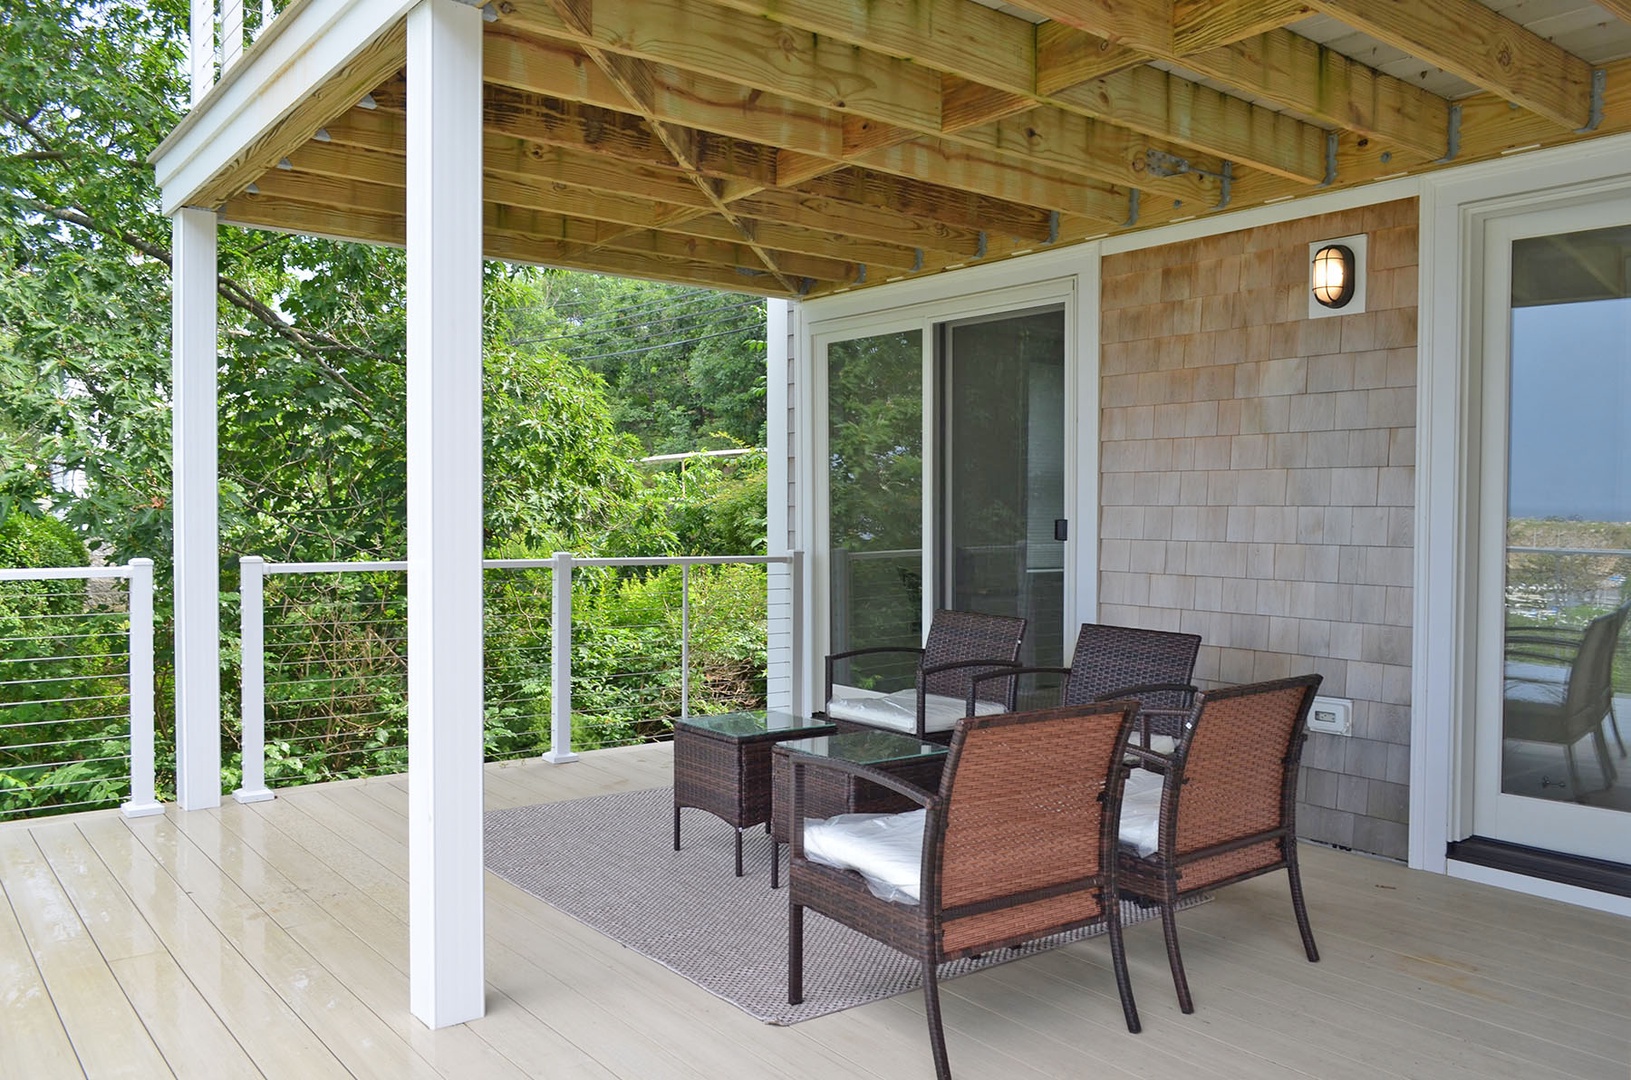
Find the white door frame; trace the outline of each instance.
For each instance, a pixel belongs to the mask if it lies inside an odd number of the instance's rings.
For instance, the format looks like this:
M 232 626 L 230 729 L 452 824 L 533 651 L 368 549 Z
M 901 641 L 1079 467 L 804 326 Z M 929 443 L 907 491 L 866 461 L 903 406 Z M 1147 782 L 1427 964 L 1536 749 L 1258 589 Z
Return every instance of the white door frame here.
M 1575 199 L 1588 200 L 1631 189 L 1631 137 L 1620 136 L 1424 177 L 1421 195 L 1417 507 L 1409 864 L 1416 868 L 1490 880 L 1492 875 L 1447 860 L 1447 844 L 1471 836 L 1473 751 L 1470 719 L 1476 699 L 1476 622 L 1480 566 L 1480 505 L 1483 411 L 1480 377 L 1483 337 L 1478 315 L 1483 273 L 1483 222 L 1489 218 Z M 1617 910 L 1612 897 L 1502 873 L 1500 884 Z
M 937 324 L 1062 304 L 1066 314 L 1066 443 L 1065 514 L 1075 524 L 1082 508 L 1093 517 L 1092 527 L 1073 525 L 1074 556 L 1067 562 L 1065 587 L 1067 618 L 1089 618 L 1096 607 L 1098 444 L 1097 250 L 1091 252 L 1092 273 L 1060 275 L 1055 265 L 1043 279 L 997 287 L 987 278 L 978 289 L 899 306 L 842 310 L 824 319 L 817 304 L 803 305 L 807 320 L 800 328 L 800 352 L 807 360 L 809 394 L 799 444 L 799 489 L 810 494 L 800 507 L 806 564 L 805 642 L 811 666 L 830 651 L 827 477 L 825 471 L 827 407 L 826 349 L 830 343 L 890 332 L 921 331 L 923 348 L 925 582 L 937 581 L 939 569 L 934 548 L 934 484 L 940 468 L 932 437 L 936 428 L 933 337 Z M 804 682 L 805 709 L 820 709 L 821 681 L 813 676 Z M 924 589 L 924 627 L 928 625 L 934 603 L 933 590 Z M 1091 279 L 1091 295 L 1082 285 Z

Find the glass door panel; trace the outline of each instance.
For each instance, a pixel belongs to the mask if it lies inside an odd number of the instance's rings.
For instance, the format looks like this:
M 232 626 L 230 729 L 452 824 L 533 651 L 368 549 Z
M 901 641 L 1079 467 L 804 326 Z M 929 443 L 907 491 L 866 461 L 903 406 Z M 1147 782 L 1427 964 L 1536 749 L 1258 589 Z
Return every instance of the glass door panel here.
M 1029 621 L 1020 659 L 1028 665 L 1062 665 L 1065 585 L 1065 543 L 1056 538 L 1056 524 L 1064 519 L 1065 422 L 1064 311 L 1054 310 L 949 325 L 945 331 L 942 525 L 946 607 L 1024 617 Z
M 885 646 L 922 646 L 924 469 L 923 458 L 923 333 L 918 329 L 830 343 L 827 347 L 827 456 L 830 652 Z M 888 655 L 858 658 L 835 671 L 835 681 L 848 686 L 887 691 L 911 686 L 916 661 Z
M 1603 221 L 1602 208 L 1569 208 L 1489 223 L 1491 282 L 1485 296 L 1502 307 L 1485 323 L 1496 371 L 1492 385 L 1504 388 L 1505 415 L 1484 451 L 1505 466 L 1500 521 L 1485 519 L 1502 537 L 1499 645 L 1500 723 L 1479 723 L 1480 773 L 1475 786 L 1475 828 L 1481 835 L 1568 853 L 1631 863 L 1631 764 L 1626 761 L 1622 727 L 1631 723 L 1631 655 L 1625 629 L 1631 609 L 1631 285 L 1631 225 L 1569 229 Z

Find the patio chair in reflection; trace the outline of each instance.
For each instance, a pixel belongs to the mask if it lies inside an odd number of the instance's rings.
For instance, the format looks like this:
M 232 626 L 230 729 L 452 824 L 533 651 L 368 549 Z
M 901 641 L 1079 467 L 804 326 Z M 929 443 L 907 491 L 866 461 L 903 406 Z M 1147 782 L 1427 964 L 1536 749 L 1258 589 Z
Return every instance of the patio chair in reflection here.
M 946 742 L 957 720 L 965 715 L 965 705 L 971 694 L 971 680 L 978 675 L 1002 668 L 1014 668 L 1027 621 L 1023 618 L 941 609 L 934 614 L 923 648 L 877 647 L 848 650 L 826 656 L 825 715 L 844 729 L 872 728 L 896 731 L 935 741 Z M 836 664 L 862 656 L 883 656 L 889 654 L 915 659 L 914 687 L 885 694 L 861 692 L 834 697 Z M 979 692 L 968 712 L 982 714 L 1010 711 L 1013 707 L 1013 683 L 988 685 Z
M 1563 746 L 1573 795 L 1578 800 L 1585 794 L 1574 749 L 1580 740 L 1591 737 L 1605 789 L 1612 786 L 1617 775 L 1602 727 L 1606 718 L 1618 724 L 1613 714 L 1613 663 L 1620 633 L 1631 605 L 1595 618 L 1578 638 L 1577 648 L 1566 664 L 1566 678 L 1560 682 L 1515 677 L 1509 672 L 1504 688 L 1503 739 Z M 1516 631 L 1509 631 L 1508 642 Z
M 937 967 L 942 962 L 991 952 L 1103 921 L 1106 925 L 1117 987 L 1129 1032 L 1141 1030 L 1123 951 L 1119 904 L 1115 903 L 1116 841 L 1124 766 L 1122 751 L 1135 707 L 1128 701 L 958 720 L 937 793 L 920 789 L 891 774 L 850 762 L 793 757 L 793 850 L 790 873 L 788 1001 L 796 1005 L 804 1001 L 803 928 L 807 908 L 920 960 L 932 1053 L 940 1080 L 950 1078 L 937 985 Z M 848 773 L 900 793 L 923 809 L 896 815 L 846 815 L 806 823 L 803 812 L 806 773 L 810 768 Z
M 1570 627 L 1532 626 L 1510 626 L 1506 630 L 1504 676 L 1508 683 L 1521 682 L 1561 685 L 1568 683 L 1574 657 L 1582 643 L 1583 632 Z M 1627 756 L 1627 749 L 1620 731 L 1611 685 L 1606 720 L 1613 733 L 1622 759 Z M 1631 600 L 1611 613 L 1616 619 L 1614 638 L 1616 651 L 1627 623 L 1631 619 Z
M 1171 753 L 1184 718 L 1188 718 L 1196 689 L 1191 682 L 1201 640 L 1198 635 L 1105 624 L 1082 624 L 1069 668 L 1027 667 L 974 677 L 966 707 L 969 714 L 974 712 L 974 696 L 988 684 L 1017 683 L 1024 677 L 1045 674 L 1064 676 L 1059 705 L 1074 705 L 1125 698 L 1141 703 L 1132 742 L 1161 754 Z
M 1298 867 L 1295 821 L 1296 788 L 1306 718 L 1323 677 L 1312 675 L 1214 690 L 1200 694 L 1159 779 L 1135 771 L 1128 777 L 1116 881 L 1122 893 L 1160 907 L 1169 962 L 1181 1011 L 1193 1012 L 1193 1003 L 1179 949 L 1175 914 L 1181 898 L 1281 869 L 1288 872 L 1294 914 L 1309 962 L 1319 959 L 1307 914 Z M 1133 793 L 1148 790 L 1153 796 L 1147 803 Z M 1153 757 L 1148 751 L 1134 750 L 1134 756 Z

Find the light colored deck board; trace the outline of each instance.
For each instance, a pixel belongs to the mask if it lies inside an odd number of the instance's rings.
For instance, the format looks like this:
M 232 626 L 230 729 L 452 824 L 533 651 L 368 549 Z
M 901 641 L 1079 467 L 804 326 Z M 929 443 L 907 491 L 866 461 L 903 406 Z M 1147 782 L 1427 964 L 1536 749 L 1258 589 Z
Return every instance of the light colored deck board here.
M 72 823 L 36 829 L 33 836 L 130 1002 L 172 1071 L 179 1077 L 206 1079 L 261 1076 L 240 1045 L 181 969 L 82 834 Z
M 102 812 L 72 819 L 107 870 L 103 878 L 57 822 L 0 828 L 0 839 L 40 831 L 39 846 L 93 939 L 115 958 L 106 985 L 123 988 L 163 1050 L 187 1029 L 185 1018 L 153 1019 L 140 997 L 222 1024 L 266 1076 L 342 1075 L 334 1054 L 355 1067 L 355 1037 L 311 1018 L 329 1050 L 278 993 L 298 956 L 385 1040 L 372 1071 L 393 1074 L 402 1053 L 446 1076 L 514 1075 L 507 1065 L 550 1080 L 763 1080 L 926 1080 L 933 1075 L 918 993 L 778 1029 L 760 1024 L 668 971 L 490 875 L 488 879 L 488 1015 L 451 1040 L 415 1027 L 406 1005 L 406 786 L 401 777 L 284 790 L 274 802 L 132 823 Z M 1176 1011 L 1158 924 L 1129 928 L 1129 956 L 1145 1034 L 1124 1032 L 1104 941 L 1091 941 L 943 984 L 950 1052 L 957 1076 L 1033 1080 L 1083 1075 L 1225 1080 L 1431 1077 L 1435 1080 L 1628 1080 L 1631 1064 L 1631 921 L 1321 849 L 1303 854 L 1312 917 L 1325 959 L 1312 966 L 1301 955 L 1282 875 L 1240 884 L 1179 918 L 1198 1013 Z M 667 785 L 671 777 L 671 748 L 662 745 L 593 752 L 561 767 L 533 760 L 490 767 L 489 808 Z M 37 1056 L 55 1067 L 29 1076 L 80 1075 L 39 971 L 11 959 L 33 955 L 9 909 L 0 904 L 0 989 L 29 999 Z M 0 1009 L 0 1074 L 27 1052 L 17 1013 Z M 482 1068 L 484 1049 L 505 1064 Z
M 170 817 L 137 819 L 130 828 L 196 901 L 224 938 L 237 943 L 245 958 L 288 1003 L 354 1076 L 434 1078 L 435 1070 L 400 1039 L 277 923 L 276 916 L 283 905 L 298 906 L 297 899 L 284 895 L 269 911 L 252 900 L 226 870 L 233 866 L 247 878 L 270 877 L 269 868 L 220 833 L 210 810 L 188 814 L 185 833 Z
M 74 1048 L 62 1023 L 7 894 L 0 882 L 0 1042 L 8 1068 L 15 1068 L 18 1075 L 45 1077 L 80 1074 Z
M 140 913 L 206 1001 L 266 1076 L 345 1077 L 347 1073 L 331 1052 L 245 959 L 234 943 L 223 936 L 178 882 L 165 872 L 120 819 L 81 821 L 79 828 Z
M 0 837 L 0 881 L 11 900 L 24 938 L 85 1073 L 91 1077 L 153 1078 L 173 1075 L 42 854 L 31 833 L 9 833 Z

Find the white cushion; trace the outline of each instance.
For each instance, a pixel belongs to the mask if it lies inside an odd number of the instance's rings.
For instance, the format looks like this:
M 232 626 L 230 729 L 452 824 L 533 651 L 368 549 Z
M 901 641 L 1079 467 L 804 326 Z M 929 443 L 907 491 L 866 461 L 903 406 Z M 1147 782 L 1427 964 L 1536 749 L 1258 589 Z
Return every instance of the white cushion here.
M 1140 857 L 1152 855 L 1159 847 L 1159 821 L 1164 782 L 1163 775 L 1142 768 L 1128 770 L 1123 796 L 1119 830 L 1120 844 L 1135 849 Z
M 908 689 L 881 696 L 853 697 L 835 697 L 826 704 L 829 717 L 912 734 L 917 732 L 917 694 L 915 689 Z M 966 712 L 966 700 L 928 693 L 925 697 L 925 732 L 942 733 L 951 731 Z M 1001 703 L 976 700 L 976 715 L 987 715 L 1007 711 Z
M 922 851 L 927 811 L 919 810 L 897 814 L 841 814 L 828 819 L 807 819 L 804 824 L 804 856 L 812 861 L 860 873 L 873 894 L 887 901 L 915 905 L 920 900 Z

